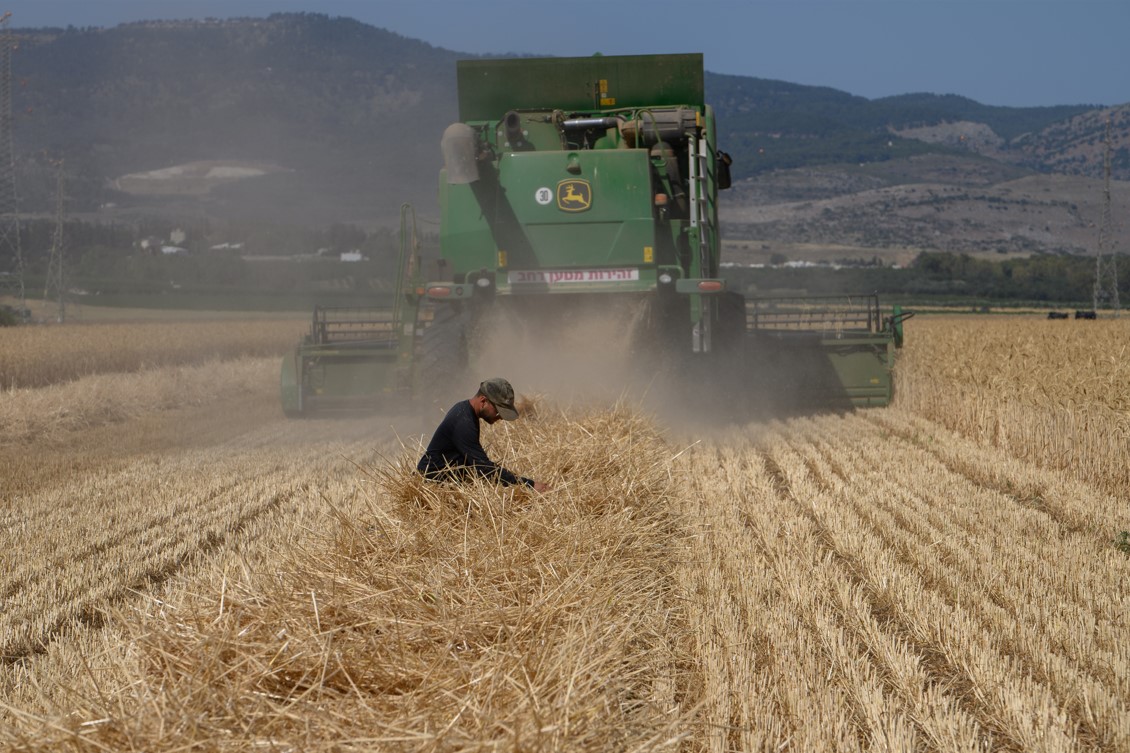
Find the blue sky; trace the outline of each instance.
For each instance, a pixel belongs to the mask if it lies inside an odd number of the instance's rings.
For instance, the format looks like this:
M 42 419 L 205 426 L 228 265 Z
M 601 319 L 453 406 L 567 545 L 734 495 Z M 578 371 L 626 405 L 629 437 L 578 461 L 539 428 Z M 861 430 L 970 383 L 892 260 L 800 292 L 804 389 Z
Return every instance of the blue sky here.
M 38 0 L 9 0 L 1 9 L 11 10 L 13 27 L 60 26 L 108 26 L 143 19 L 264 16 L 274 12 L 308 11 L 349 17 L 442 47 L 467 53 L 523 53 L 566 55 L 703 52 L 707 70 L 831 87 L 869 98 L 916 92 L 964 95 L 985 104 L 1012 106 L 1072 104 L 1112 105 L 1130 103 L 1130 59 L 1125 42 L 1130 30 L 1130 0 L 660 0 L 525 0 Z

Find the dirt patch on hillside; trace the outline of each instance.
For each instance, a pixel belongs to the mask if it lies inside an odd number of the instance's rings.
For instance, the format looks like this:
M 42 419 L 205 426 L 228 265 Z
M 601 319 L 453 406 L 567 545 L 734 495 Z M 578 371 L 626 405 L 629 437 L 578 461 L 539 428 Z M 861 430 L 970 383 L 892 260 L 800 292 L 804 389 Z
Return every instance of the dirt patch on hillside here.
M 282 172 L 291 172 L 286 168 L 272 164 L 235 161 L 196 161 L 143 172 L 127 174 L 112 181 L 112 187 L 125 193 L 143 196 L 166 195 L 199 195 L 206 194 L 220 185 Z

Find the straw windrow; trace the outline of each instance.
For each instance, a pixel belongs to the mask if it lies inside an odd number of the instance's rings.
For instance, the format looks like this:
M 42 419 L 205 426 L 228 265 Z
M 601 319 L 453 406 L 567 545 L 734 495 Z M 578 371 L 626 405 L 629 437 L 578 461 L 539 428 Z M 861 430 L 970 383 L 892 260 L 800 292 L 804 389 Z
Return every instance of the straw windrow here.
M 574 418 L 545 409 L 497 432 L 494 451 L 520 468 L 535 468 L 557 490 L 548 495 L 483 483 L 463 486 L 426 484 L 413 470 L 414 452 L 365 469 L 366 494 L 357 504 L 326 500 L 338 522 L 330 534 L 309 537 L 274 568 L 241 575 L 216 572 L 209 587 L 194 586 L 141 615 L 121 614 L 137 662 L 129 686 L 69 716 L 87 721 L 26 743 L 29 750 L 65 749 L 374 750 L 660 749 L 683 738 L 695 695 L 683 652 L 686 632 L 673 595 L 670 570 L 681 557 L 678 529 L 665 497 L 670 484 L 664 445 L 652 427 L 627 409 Z

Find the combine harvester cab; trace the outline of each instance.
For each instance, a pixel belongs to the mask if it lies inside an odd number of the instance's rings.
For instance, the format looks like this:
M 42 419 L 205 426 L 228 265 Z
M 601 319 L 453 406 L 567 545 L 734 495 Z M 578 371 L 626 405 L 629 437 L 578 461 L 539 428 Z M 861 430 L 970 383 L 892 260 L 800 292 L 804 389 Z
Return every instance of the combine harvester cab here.
M 315 307 L 310 331 L 282 362 L 280 382 L 282 407 L 287 417 L 302 417 L 345 410 L 374 409 L 393 398 L 401 400 L 412 395 L 415 378 L 414 371 L 416 335 L 420 325 L 421 284 L 418 277 L 419 263 L 414 213 L 408 204 L 401 209 L 400 254 L 398 280 L 392 305 L 387 307 Z

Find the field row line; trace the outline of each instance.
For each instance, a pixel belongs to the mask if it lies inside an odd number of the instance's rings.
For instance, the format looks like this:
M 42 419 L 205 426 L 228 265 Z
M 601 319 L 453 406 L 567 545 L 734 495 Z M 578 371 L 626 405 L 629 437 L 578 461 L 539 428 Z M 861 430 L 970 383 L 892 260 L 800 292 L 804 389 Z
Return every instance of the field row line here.
M 1079 527 L 1065 523 L 1059 491 L 1046 484 L 1036 504 L 1025 494 L 1018 495 L 981 481 L 985 474 L 965 466 L 954 468 L 943 458 L 952 446 L 969 446 L 963 439 L 933 441 L 928 449 L 888 438 L 907 458 L 915 474 L 908 479 L 884 466 L 887 455 L 881 442 L 884 431 L 874 434 L 854 421 L 845 425 L 834 450 L 841 454 L 832 461 L 829 445 L 822 438 L 837 434 L 837 427 L 821 427 L 822 437 L 809 438 L 855 487 L 876 488 L 877 505 L 860 508 L 865 514 L 883 508 L 900 527 L 915 530 L 917 546 L 938 552 L 941 563 L 958 562 L 967 569 L 962 578 L 976 577 L 995 602 L 1004 599 L 1015 613 L 1056 632 L 1068 625 L 1078 625 L 1078 634 L 1067 637 L 1070 648 L 1117 652 L 1111 660 L 1126 661 L 1125 636 L 1130 629 L 1130 613 L 1109 599 L 1130 574 L 1127 564 L 1092 525 Z M 858 473 L 844 475 L 844 468 L 859 469 Z M 979 461 L 991 467 L 992 458 Z
M 1001 650 L 1025 663 L 1015 671 L 1035 677 L 1054 690 L 1057 702 L 1070 711 L 1090 737 L 1103 737 L 1106 729 L 1121 738 L 1117 730 L 1130 728 L 1130 716 L 1126 708 L 1126 655 L 1117 638 L 1104 649 L 1092 638 L 1096 621 L 1099 633 L 1125 634 L 1124 628 L 1108 624 L 1101 615 L 1091 615 L 1090 625 L 1074 617 L 1080 612 L 1087 613 L 1087 604 L 1063 605 L 1053 583 L 1042 582 L 1037 573 L 1049 570 L 1039 558 L 1002 560 L 992 543 L 997 537 L 990 529 L 983 540 L 950 524 L 961 508 L 983 506 L 1002 517 L 1019 511 L 1021 530 L 1033 511 L 972 490 L 962 490 L 960 479 L 934 477 L 937 465 L 915 462 L 918 472 L 913 479 L 893 479 L 874 472 L 871 479 L 862 474 L 839 486 L 838 496 L 856 512 L 857 519 L 927 583 L 929 588 L 966 613 Z M 867 441 L 814 443 L 814 430 L 809 426 L 809 443 L 801 445 L 811 461 L 824 466 L 827 456 L 834 456 L 838 465 L 875 469 L 885 456 L 875 457 L 878 445 Z M 947 511 L 952 503 L 954 509 L 939 529 L 926 520 L 932 512 Z M 1107 593 L 1116 584 L 1097 583 L 1090 595 Z M 836 434 L 823 425 L 820 438 Z M 977 509 L 965 509 L 965 514 L 976 515 Z M 814 450 L 826 458 L 813 459 Z M 859 427 L 850 427 L 858 439 Z
M 936 454 L 900 440 L 883 437 L 884 431 L 869 431 L 866 425 L 845 422 L 842 426 L 825 422 L 811 429 L 798 429 L 825 459 L 827 469 L 814 475 L 834 477 L 837 483 L 863 488 L 905 528 L 912 522 L 921 530 L 920 546 L 951 551 L 948 557 L 961 559 L 982 569 L 991 567 L 1003 544 L 1016 543 L 1007 553 L 1009 566 L 986 572 L 986 582 L 1011 585 L 1023 595 L 1017 604 L 1028 602 L 1032 594 L 1058 594 L 1058 608 L 1065 616 L 1091 611 L 1103 603 L 1095 595 L 1112 593 L 1119 581 L 1118 562 L 1104 551 L 1107 543 L 1088 532 L 1066 528 L 1048 511 L 1055 504 L 1045 500 L 1034 506 L 1023 495 L 1018 497 L 969 477 L 938 460 Z M 888 463 L 891 448 L 906 458 L 905 468 L 915 469 L 905 477 Z M 1122 611 L 1105 609 L 1117 630 L 1130 628 Z M 1019 544 L 1026 539 L 1041 542 L 1039 553 Z M 861 509 L 870 513 L 874 504 Z
M 755 448 L 746 446 L 749 459 L 736 462 L 732 456 L 722 463 L 737 469 L 730 476 L 731 489 L 742 489 L 722 511 L 724 496 L 713 491 L 703 494 L 711 538 L 718 538 L 719 566 L 702 565 L 708 573 L 714 568 L 726 574 L 716 592 L 736 595 L 739 627 L 733 649 L 743 663 L 753 662 L 760 679 L 758 695 L 777 699 L 766 715 L 777 713 L 776 726 L 782 730 L 775 743 L 787 742 L 805 750 L 849 750 L 879 747 L 910 750 L 931 739 L 946 750 L 977 750 L 981 736 L 976 725 L 956 704 L 934 689 L 903 646 L 883 633 L 838 560 L 829 557 L 812 522 L 788 497 L 788 488 L 782 489 L 777 473 Z M 744 704 L 746 695 L 740 675 L 728 690 Z
M 19 593 L 19 607 L 5 610 L 0 627 L 5 638 L 0 653 L 7 662 L 45 649 L 48 644 L 67 632 L 77 623 L 89 623 L 114 603 L 138 589 L 147 590 L 163 582 L 193 561 L 221 548 L 257 519 L 280 506 L 295 491 L 284 489 L 257 500 L 257 505 L 247 507 L 237 518 L 225 513 L 219 526 L 211 519 L 186 518 L 176 531 L 162 532 L 148 540 L 126 541 L 96 558 L 87 560 L 41 579 L 36 590 Z
M 940 423 L 913 412 L 892 408 L 863 414 L 863 418 L 909 444 L 923 448 L 949 469 L 987 488 L 993 488 L 1023 503 L 1040 508 L 1052 516 L 1068 531 L 1085 530 L 1095 536 L 1106 536 L 1120 528 L 1130 529 L 1130 511 L 1118 503 L 1118 497 L 1065 473 L 1039 466 L 1044 464 L 1018 458 L 1003 448 L 987 447 Z
M 1039 744 L 1069 749 L 1076 744 L 1079 733 L 1089 740 L 1123 740 L 1126 714 L 1123 702 L 1100 685 L 1082 679 L 1074 684 L 1085 693 L 1082 706 L 1061 686 L 1048 685 L 1046 671 L 1033 675 L 1032 664 L 1024 664 L 1019 648 L 998 637 L 1002 630 L 1023 630 L 1003 609 L 996 614 L 1004 624 L 988 621 L 976 599 L 954 599 L 954 592 L 968 586 L 960 581 L 946 581 L 942 564 L 933 555 L 928 541 L 918 540 L 909 546 L 891 541 L 886 521 L 870 520 L 859 511 L 882 506 L 882 496 L 894 494 L 892 505 L 910 504 L 916 490 L 944 483 L 922 476 L 929 466 L 915 465 L 905 481 L 908 493 L 893 489 L 876 490 L 873 484 L 837 483 L 822 491 L 811 475 L 812 453 L 806 459 L 795 447 L 810 447 L 804 436 L 792 436 L 787 461 L 790 484 L 797 499 L 805 499 L 824 528 L 832 550 L 853 562 L 866 582 L 877 586 L 884 601 L 894 595 L 900 624 L 917 643 L 941 652 L 952 679 L 968 683 L 973 698 L 993 712 L 982 721 L 1024 749 Z M 829 427 L 822 423 L 814 432 L 827 437 Z M 855 435 L 851 447 L 868 446 Z M 935 503 L 945 504 L 949 495 L 942 495 Z M 1092 714 L 1091 705 L 1097 705 L 1103 710 Z M 884 453 L 877 463 L 890 461 Z
M 308 494 L 308 481 L 294 479 L 293 463 L 281 457 L 258 463 L 255 456 L 219 449 L 185 458 L 174 467 L 164 467 L 159 478 L 146 477 L 151 485 L 138 488 L 134 469 L 107 484 L 118 491 L 99 498 L 97 507 L 37 523 L 38 533 L 33 540 L 58 538 L 54 552 L 39 558 L 26 543 L 11 542 L 4 556 L 14 565 L 4 583 L 4 605 L 0 626 L 0 654 L 12 658 L 40 650 L 61 633 L 66 633 L 72 623 L 85 619 L 137 588 L 147 589 L 163 581 L 195 559 L 229 545 L 233 537 L 295 495 Z M 118 526 L 68 552 L 65 548 L 76 540 L 59 534 L 75 521 L 97 517 L 97 511 L 127 500 L 136 501 L 116 518 Z M 350 461 L 339 458 L 320 470 L 324 474 L 348 473 L 356 469 Z M 40 508 L 54 504 L 60 489 L 35 502 Z M 263 470 L 250 479 L 245 474 L 249 463 Z M 363 446 L 352 447 L 353 457 L 366 453 Z

